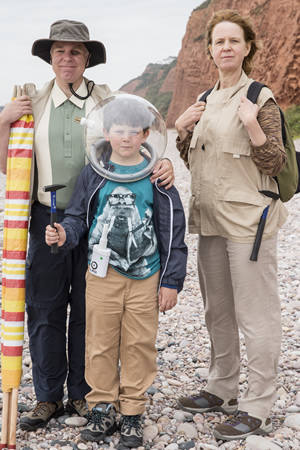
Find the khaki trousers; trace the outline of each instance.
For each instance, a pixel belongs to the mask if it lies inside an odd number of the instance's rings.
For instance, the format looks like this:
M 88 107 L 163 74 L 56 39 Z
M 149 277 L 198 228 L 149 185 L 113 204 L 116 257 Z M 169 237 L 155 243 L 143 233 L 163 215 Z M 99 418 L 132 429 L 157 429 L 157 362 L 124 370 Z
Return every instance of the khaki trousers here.
M 112 403 L 123 415 L 134 415 L 144 413 L 146 400 L 145 392 L 151 385 L 156 375 L 156 361 L 157 353 L 155 345 L 158 326 L 158 294 L 159 272 L 144 280 L 136 280 L 125 277 L 109 266 L 106 278 L 100 278 L 87 271 L 86 279 L 87 283 L 86 292 L 86 365 L 85 374 L 86 380 L 91 389 L 86 398 L 90 410 L 99 402 Z
M 259 253 L 257 263 L 249 260 L 253 244 L 246 244 L 234 243 L 225 238 L 199 236 L 198 247 L 198 270 L 201 290 L 204 301 L 206 325 L 211 339 L 211 363 L 206 390 L 220 397 L 230 399 L 238 398 L 239 390 L 240 357 L 239 336 L 239 329 L 243 333 L 246 347 L 248 371 L 248 385 L 239 402 L 239 409 L 252 415 L 265 418 L 269 417 L 276 393 L 276 377 L 281 345 L 281 309 L 277 286 L 277 236 L 262 242 Z

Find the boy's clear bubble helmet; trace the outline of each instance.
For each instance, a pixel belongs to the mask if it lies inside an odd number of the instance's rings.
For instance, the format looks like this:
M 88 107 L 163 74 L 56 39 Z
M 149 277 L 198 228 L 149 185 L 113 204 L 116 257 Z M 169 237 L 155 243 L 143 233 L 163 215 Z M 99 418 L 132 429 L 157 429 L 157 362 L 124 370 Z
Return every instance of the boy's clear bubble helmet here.
M 151 173 L 156 162 L 161 159 L 165 151 L 167 143 L 167 130 L 163 119 L 157 109 L 148 101 L 138 96 L 127 94 L 118 94 L 107 98 L 103 101 L 97 104 L 89 114 L 86 119 L 81 119 L 80 123 L 85 126 L 85 138 L 86 154 L 89 161 L 97 173 L 106 178 L 115 181 L 126 182 L 135 181 L 143 178 Z M 113 172 L 113 163 L 109 162 L 112 150 L 110 143 L 106 138 L 109 133 L 109 129 L 113 124 L 120 125 L 126 125 L 133 128 L 140 127 L 146 132 L 149 130 L 149 135 L 140 148 L 140 152 L 148 162 L 145 168 L 134 173 L 128 173 L 122 174 Z

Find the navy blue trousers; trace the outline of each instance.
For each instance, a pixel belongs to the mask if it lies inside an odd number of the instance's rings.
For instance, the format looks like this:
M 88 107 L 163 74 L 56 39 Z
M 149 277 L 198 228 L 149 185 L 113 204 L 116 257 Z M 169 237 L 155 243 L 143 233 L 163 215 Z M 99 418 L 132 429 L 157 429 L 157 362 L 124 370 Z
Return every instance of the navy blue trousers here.
M 82 399 L 90 390 L 84 378 L 85 362 L 85 275 L 87 268 L 87 242 L 83 238 L 76 249 L 65 251 L 60 248 L 57 254 L 51 254 L 51 249 L 45 242 L 45 228 L 50 222 L 50 208 L 35 202 L 32 208 L 30 227 L 29 247 L 26 264 L 26 305 L 30 352 L 32 361 L 33 380 L 37 401 L 57 401 L 62 399 L 64 395 L 64 385 L 66 381 L 68 397 L 74 399 Z M 63 221 L 63 211 L 57 210 L 57 222 Z

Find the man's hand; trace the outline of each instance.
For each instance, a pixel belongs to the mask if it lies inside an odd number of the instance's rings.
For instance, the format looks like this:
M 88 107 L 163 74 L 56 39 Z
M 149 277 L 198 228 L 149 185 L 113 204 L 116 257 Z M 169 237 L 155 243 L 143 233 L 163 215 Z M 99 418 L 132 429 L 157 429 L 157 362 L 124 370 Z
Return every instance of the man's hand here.
M 56 228 L 51 227 L 51 225 L 46 226 L 45 236 L 45 240 L 47 244 L 47 245 L 51 246 L 53 244 L 57 243 L 58 247 L 60 247 L 65 243 L 66 239 L 66 233 L 63 227 L 58 223 L 54 223 L 54 224 Z
M 173 308 L 177 303 L 177 289 L 174 289 L 165 287 L 161 287 L 160 290 L 158 299 L 160 312 L 164 312 Z
M 10 124 L 21 118 L 23 115 L 32 114 L 32 109 L 31 100 L 29 96 L 23 95 L 10 102 L 6 104 L 1 114 L 1 122 L 8 124 Z
M 174 183 L 175 177 L 172 162 L 167 159 L 162 159 L 155 164 L 150 180 L 153 184 L 158 178 L 162 181 L 157 185 L 160 186 L 164 186 L 166 190 L 167 189 L 171 188 Z
M 7 167 L 7 152 L 9 140 L 11 123 L 12 123 L 19 119 L 24 115 L 28 114 L 32 114 L 32 110 L 30 96 L 24 95 L 6 104 L 3 110 L 0 114 L 0 171 L 5 174 Z

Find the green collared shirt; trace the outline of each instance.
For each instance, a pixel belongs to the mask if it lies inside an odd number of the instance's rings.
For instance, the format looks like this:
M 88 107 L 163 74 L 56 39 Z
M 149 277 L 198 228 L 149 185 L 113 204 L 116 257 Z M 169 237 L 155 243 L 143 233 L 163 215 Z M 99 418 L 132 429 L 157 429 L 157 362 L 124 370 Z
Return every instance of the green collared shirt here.
M 37 172 L 38 175 L 35 196 L 39 202 L 48 206 L 51 205 L 49 192 L 44 192 L 43 187 L 47 185 L 56 184 L 62 184 L 67 186 L 57 192 L 57 208 L 61 209 L 65 209 L 71 197 L 78 177 L 86 162 L 85 156 L 84 129 L 82 126 L 75 122 L 75 117 L 85 117 L 95 104 L 91 97 L 84 101 L 72 95 L 69 100 L 63 92 L 55 82 L 50 96 L 44 112 L 35 134 L 35 141 Z M 85 96 L 87 92 L 84 80 L 76 92 L 80 95 Z

